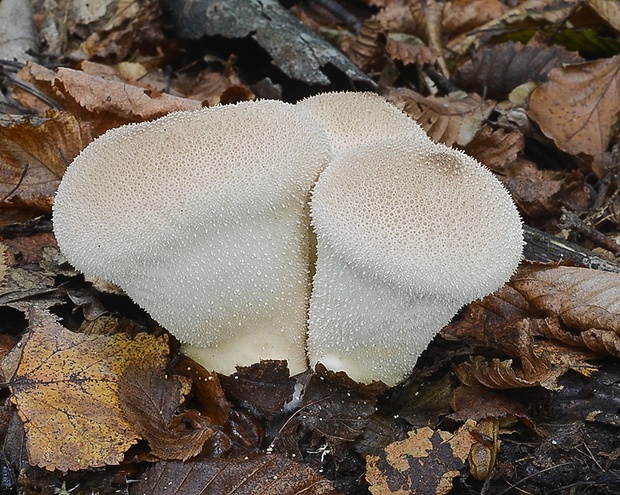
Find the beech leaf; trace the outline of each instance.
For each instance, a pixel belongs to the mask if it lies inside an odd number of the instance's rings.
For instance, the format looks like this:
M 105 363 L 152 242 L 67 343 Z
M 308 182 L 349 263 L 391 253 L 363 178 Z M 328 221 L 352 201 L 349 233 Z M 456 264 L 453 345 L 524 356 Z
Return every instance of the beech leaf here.
M 569 153 L 577 155 L 582 154 L 589 155 L 593 161 L 591 169 L 601 177 L 606 169 L 606 158 L 604 154 L 607 150 L 614 131 L 614 125 L 620 111 L 620 55 L 612 58 L 577 64 L 551 70 L 548 75 L 549 81 L 540 85 L 530 96 L 528 115 L 538 124 L 545 135 L 553 140 L 558 148 Z
M 544 312 L 548 316 L 558 316 L 565 325 L 579 331 L 595 329 L 610 330 L 620 335 L 620 274 L 582 268 L 561 266 L 552 268 L 528 267 L 521 269 L 511 283 L 534 308 Z
M 146 495 L 155 494 L 182 495 L 211 494 L 260 495 L 338 495 L 330 483 L 310 468 L 276 455 L 256 455 L 251 457 L 223 459 L 211 459 L 200 462 L 190 462 L 162 461 L 148 470 L 140 481 L 131 487 L 129 495 Z

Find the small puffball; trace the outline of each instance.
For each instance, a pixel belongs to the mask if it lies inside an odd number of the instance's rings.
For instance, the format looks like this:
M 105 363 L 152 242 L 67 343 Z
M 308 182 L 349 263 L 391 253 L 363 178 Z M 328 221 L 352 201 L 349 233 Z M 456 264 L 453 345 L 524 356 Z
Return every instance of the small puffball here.
M 380 380 L 393 386 L 410 373 L 418 357 L 437 333 L 462 306 L 497 289 L 509 279 L 520 261 L 523 242 L 521 220 L 508 193 L 489 171 L 469 156 L 447 147 L 411 137 L 387 140 L 356 149 L 334 159 L 320 177 L 314 189 L 311 204 L 312 223 L 317 237 L 317 260 L 309 316 L 308 352 L 311 366 L 319 362 L 334 370 L 343 370 L 356 381 Z

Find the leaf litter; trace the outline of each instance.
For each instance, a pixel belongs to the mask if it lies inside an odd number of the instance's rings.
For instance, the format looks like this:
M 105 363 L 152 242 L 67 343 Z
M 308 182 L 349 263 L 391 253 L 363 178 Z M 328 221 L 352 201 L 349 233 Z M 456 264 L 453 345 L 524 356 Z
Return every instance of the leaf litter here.
M 36 30 L 45 53 L 21 68 L 3 65 L 3 116 L 0 123 L 0 226 L 4 246 L 0 272 L 0 353 L 11 394 L 5 393 L 0 425 L 7 432 L 8 470 L 26 468 L 19 484 L 24 493 L 49 493 L 76 488 L 71 493 L 168 493 L 217 493 L 235 486 L 238 492 L 306 493 L 397 493 L 402 489 L 412 493 L 501 493 L 509 488 L 535 492 L 581 488 L 584 494 L 613 489 L 620 462 L 617 428 L 618 341 L 617 274 L 565 265 L 558 257 L 550 267 L 526 263 L 510 284 L 495 294 L 468 306 L 427 350 L 407 383 L 395 390 L 363 386 L 322 370 L 291 378 L 283 363 L 263 362 L 225 378 L 206 371 L 163 344 L 162 330 L 115 291 L 86 280 L 61 262 L 50 233 L 43 232 L 55 189 L 67 164 L 90 141 L 111 127 L 153 118 L 176 110 L 264 97 L 293 99 L 321 90 L 348 89 L 352 84 L 373 86 L 420 121 L 433 138 L 464 149 L 494 170 L 512 193 L 526 223 L 554 236 L 554 245 L 567 238 L 592 250 L 596 244 L 586 233 L 596 231 L 612 240 L 619 225 L 617 46 L 620 22 L 618 3 L 610 0 L 498 2 L 494 0 L 431 2 L 384 0 L 342 3 L 349 15 L 304 1 L 286 9 L 270 4 L 293 30 L 288 38 L 297 44 L 309 31 L 325 50 L 293 68 L 297 57 L 282 57 L 266 37 L 273 25 L 241 15 L 254 38 L 208 37 L 188 43 L 160 18 L 157 1 L 107 1 L 64 11 L 35 0 Z M 579 231 L 561 225 L 562 210 L 573 212 L 584 224 Z M 28 463 L 69 472 L 64 476 L 31 467 Z M 107 474 L 87 466 L 106 466 Z M 219 2 L 194 2 L 198 8 Z M 21 433 L 27 452 L 18 446 Z M 127 479 L 140 479 L 129 489 Z M 336 70 L 324 61 L 337 60 Z

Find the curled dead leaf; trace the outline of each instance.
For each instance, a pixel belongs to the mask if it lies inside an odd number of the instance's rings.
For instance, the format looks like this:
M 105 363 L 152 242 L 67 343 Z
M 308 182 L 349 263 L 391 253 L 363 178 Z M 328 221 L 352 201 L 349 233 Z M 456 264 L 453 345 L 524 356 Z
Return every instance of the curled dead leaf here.
M 119 381 L 119 390 L 120 406 L 126 418 L 140 436 L 148 441 L 152 454 L 161 459 L 184 461 L 201 453 L 206 442 L 210 442 L 212 448 L 215 444 L 224 445 L 231 443 L 217 437 L 223 436 L 213 429 L 208 418 L 201 416 L 197 410 L 178 411 L 184 396 L 189 390 L 189 386 L 184 390 L 183 377 L 176 375 L 166 375 L 157 366 L 142 368 L 131 366 L 126 369 Z M 213 453 L 213 448 L 208 449 Z
M 500 100 L 506 99 L 513 89 L 527 82 L 543 82 L 550 70 L 568 63 L 577 63 L 582 61 L 581 57 L 558 46 L 525 46 L 519 43 L 508 42 L 501 44 L 484 47 L 458 69 L 454 76 L 456 84 L 465 91 L 474 91 L 489 98 Z M 503 77 L 496 77 L 499 73 Z
M 496 104 L 491 100 L 483 101 L 479 95 L 466 95 L 458 93 L 452 94 L 447 97 L 425 97 L 411 90 L 403 88 L 389 90 L 385 95 L 387 99 L 410 115 L 419 123 L 434 141 L 442 142 L 448 145 L 466 146 L 480 131 L 484 123 Z
M 577 331 L 587 331 L 593 329 L 610 330 L 620 335 L 620 274 L 606 272 L 584 268 L 561 266 L 552 268 L 531 266 L 522 268 L 510 283 L 534 308 L 543 312 L 548 316 L 557 316 L 564 324 Z
M 35 124 L 28 121 L 20 122 L 6 126 L 0 126 L 0 199 L 4 199 L 7 204 L 45 212 L 51 211 L 54 195 L 68 162 L 77 155 L 82 144 L 76 119 L 67 112 L 52 112 L 46 119 Z

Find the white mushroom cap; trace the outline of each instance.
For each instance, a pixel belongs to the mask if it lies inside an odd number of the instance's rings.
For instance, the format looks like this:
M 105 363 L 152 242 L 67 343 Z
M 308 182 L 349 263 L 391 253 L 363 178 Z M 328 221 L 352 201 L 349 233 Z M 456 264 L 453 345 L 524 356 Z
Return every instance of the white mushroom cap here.
M 296 106 L 308 110 L 326 132 L 330 141 L 333 155 L 337 155 L 370 143 L 398 137 L 411 138 L 430 143 L 432 142 L 420 125 L 406 114 L 379 95 L 371 92 L 329 92 L 315 95 L 300 101 Z
M 190 344 L 187 351 L 206 367 L 224 373 L 234 372 L 236 365 L 248 365 L 263 359 L 287 359 L 292 373 L 306 369 L 305 340 L 309 288 L 309 222 L 307 208 L 309 190 L 328 161 L 328 148 L 324 134 L 309 115 L 294 106 L 273 100 L 212 107 L 195 112 L 177 112 L 152 122 L 115 128 L 91 143 L 69 167 L 58 190 L 54 210 L 54 227 L 58 244 L 70 263 L 86 274 L 113 281 L 181 341 Z
M 357 149 L 335 159 L 321 175 L 312 195 L 311 216 L 317 239 L 317 263 L 309 316 L 308 350 L 311 367 L 320 362 L 330 369 L 346 371 L 351 378 L 363 382 L 379 380 L 393 386 L 409 374 L 419 356 L 436 334 L 462 306 L 497 289 L 509 279 L 520 262 L 523 242 L 521 220 L 509 194 L 490 172 L 472 158 L 456 150 L 414 138 L 394 139 Z

